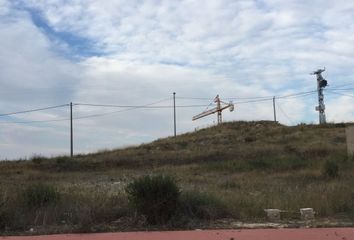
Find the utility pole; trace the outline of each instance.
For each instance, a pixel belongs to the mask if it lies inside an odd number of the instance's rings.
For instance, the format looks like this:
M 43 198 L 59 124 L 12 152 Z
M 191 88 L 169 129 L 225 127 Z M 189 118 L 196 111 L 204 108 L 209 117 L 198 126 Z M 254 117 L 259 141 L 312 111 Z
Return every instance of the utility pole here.
M 176 93 L 174 91 L 173 93 L 173 97 L 174 111 L 174 137 L 176 137 L 176 110 L 175 97 Z
M 273 108 L 274 118 L 274 122 L 277 122 L 276 118 L 276 114 L 275 101 L 275 96 L 273 96 Z
M 317 79 L 317 83 L 318 99 L 319 105 L 315 108 L 319 113 L 319 124 L 326 124 L 325 108 L 324 99 L 323 89 L 327 86 L 327 80 L 325 80 L 322 76 L 322 72 L 326 71 L 325 70 L 325 67 L 324 69 L 320 69 L 310 74 L 315 75 L 316 75 Z
M 71 101 L 70 104 L 70 156 L 73 157 L 73 114 L 72 107 L 73 105 Z

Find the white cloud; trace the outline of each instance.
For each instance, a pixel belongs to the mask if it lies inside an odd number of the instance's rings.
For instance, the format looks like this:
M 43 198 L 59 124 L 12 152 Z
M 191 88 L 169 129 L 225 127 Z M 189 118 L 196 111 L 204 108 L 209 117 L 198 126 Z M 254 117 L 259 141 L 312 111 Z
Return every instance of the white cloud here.
M 345 122 L 349 121 L 353 122 L 354 120 L 354 114 L 353 109 L 354 103 L 354 99 L 353 97 L 343 96 L 329 95 L 329 99 L 327 104 L 326 105 L 326 109 L 327 113 L 326 116 L 328 121 L 331 122 Z
M 71 102 L 80 102 L 134 105 L 147 103 L 172 96 L 172 92 L 176 91 L 178 96 L 207 97 L 213 99 L 217 93 L 222 98 L 279 95 L 284 95 L 315 89 L 316 83 L 315 78 L 307 74 L 319 67 L 326 66 L 328 70 L 324 75 L 332 86 L 350 83 L 354 77 L 353 60 L 354 3 L 342 0 L 312 1 L 295 0 L 239 1 L 228 0 L 214 1 L 185 0 L 181 1 L 72 0 L 16 0 L 12 1 L 0 0 L 0 56 L 0 81 L 1 85 L 0 112 L 6 112 Z M 74 120 L 76 152 L 85 152 L 143 142 L 173 134 L 172 109 L 140 110 L 118 113 L 99 118 Z M 8 125 L 0 141 L 1 157 L 28 156 L 34 152 L 46 154 L 68 152 L 68 121 L 40 125 Z M 317 121 L 315 109 L 316 94 L 305 98 L 279 99 L 278 103 L 284 114 L 278 108 L 278 119 L 285 124 Z M 224 114 L 225 120 L 273 119 L 272 101 L 236 105 L 235 112 Z M 349 121 L 353 119 L 352 101 L 348 98 L 328 98 L 327 111 L 328 119 L 332 121 Z M 205 108 L 193 109 L 179 109 L 177 113 L 179 132 L 185 132 L 214 121 L 215 115 L 193 123 L 190 118 Z M 68 118 L 68 108 L 17 116 L 19 120 Z M 74 116 L 81 116 L 112 111 L 112 109 L 98 109 L 90 107 L 74 106 Z M 96 55 L 80 55 L 80 51 L 71 52 L 74 46 L 87 44 L 82 40 L 87 40 Z M 177 99 L 178 104 L 209 104 L 208 101 Z M 47 24 L 34 21 L 34 14 Z M 14 150 L 19 145 L 23 146 L 19 152 Z M 160 105 L 172 104 L 171 100 Z

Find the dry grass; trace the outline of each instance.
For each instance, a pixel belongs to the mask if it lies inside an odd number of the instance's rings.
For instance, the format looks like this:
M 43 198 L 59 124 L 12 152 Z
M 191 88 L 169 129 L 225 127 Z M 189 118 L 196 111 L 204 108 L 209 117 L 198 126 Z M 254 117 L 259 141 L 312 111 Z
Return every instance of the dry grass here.
M 346 157 L 345 131 L 344 124 L 318 126 L 314 125 L 303 125 L 288 127 L 270 122 L 233 122 L 172 138 L 163 139 L 136 147 L 80 156 L 71 159 L 67 157 L 59 157 L 51 159 L 36 157 L 30 161 L 4 162 L 0 163 L 0 174 L 3 204 L 0 201 L 0 227 L 8 231 L 25 231 L 32 227 L 51 229 L 50 232 L 61 231 L 99 231 L 117 229 L 123 230 L 148 227 L 142 218 L 136 215 L 127 203 L 124 186 L 134 178 L 147 174 L 166 174 L 175 177 L 182 190 L 188 208 L 182 216 L 169 226 L 187 228 L 226 217 L 246 221 L 265 221 L 263 208 L 277 208 L 289 211 L 288 219 L 299 219 L 297 212 L 300 207 L 312 207 L 318 213 L 318 217 L 345 218 L 353 218 L 354 214 L 353 160 Z M 50 208 L 44 208 L 34 212 L 21 210 L 20 202 L 10 200 L 18 198 L 18 193 L 24 187 L 37 182 L 45 182 L 57 187 L 62 196 L 60 202 Z M 339 166 L 339 178 L 329 179 L 322 175 L 323 164 L 328 160 L 335 161 Z M 6 217 L 7 224 L 1 224 L 2 215 Z M 202 204 L 204 208 L 195 208 L 191 204 L 198 205 Z

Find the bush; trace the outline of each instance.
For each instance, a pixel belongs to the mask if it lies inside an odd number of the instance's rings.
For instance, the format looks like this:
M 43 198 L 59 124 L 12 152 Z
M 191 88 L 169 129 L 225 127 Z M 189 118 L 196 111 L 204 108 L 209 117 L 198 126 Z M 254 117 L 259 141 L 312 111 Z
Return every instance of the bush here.
M 6 205 L 7 199 L 2 189 L 0 189 L 0 229 L 4 229 L 6 227 L 7 221 Z
M 195 191 L 187 191 L 181 194 L 180 203 L 180 213 L 186 217 L 194 219 L 201 219 L 210 220 L 225 217 L 229 214 L 226 205 L 220 200 L 214 196 L 206 193 Z
M 337 163 L 337 162 L 329 160 L 325 162 L 323 169 L 323 173 L 325 177 L 333 178 L 337 178 L 339 175 L 339 167 Z
M 42 164 L 43 161 L 47 159 L 46 158 L 42 156 L 38 155 L 33 155 L 35 156 L 31 157 L 30 162 L 31 160 L 34 164 L 38 165 Z
M 128 197 L 129 201 L 135 208 L 139 214 L 145 215 L 149 224 L 159 224 L 167 222 L 175 214 L 178 204 L 179 199 L 180 191 L 174 179 L 170 177 L 161 175 L 155 176 L 146 176 L 139 178 L 135 180 L 131 183 L 127 185 L 126 190 Z
M 23 190 L 23 199 L 26 206 L 30 208 L 36 208 L 45 207 L 50 205 L 54 205 L 59 202 L 60 198 L 60 195 L 56 188 L 50 185 L 38 183 L 39 184 L 34 184 L 29 186 Z

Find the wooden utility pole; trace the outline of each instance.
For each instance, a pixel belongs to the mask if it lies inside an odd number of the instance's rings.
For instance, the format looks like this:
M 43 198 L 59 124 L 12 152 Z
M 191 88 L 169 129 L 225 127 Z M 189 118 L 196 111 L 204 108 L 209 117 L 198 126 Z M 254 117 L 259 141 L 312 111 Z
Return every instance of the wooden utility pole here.
M 73 114 L 72 107 L 73 105 L 71 101 L 70 104 L 70 156 L 73 157 Z
M 176 109 L 175 96 L 176 94 L 177 93 L 173 92 L 173 99 L 174 113 L 174 137 L 176 137 Z
M 274 122 L 277 122 L 276 115 L 275 99 L 275 96 L 273 96 L 273 110 L 274 118 Z

